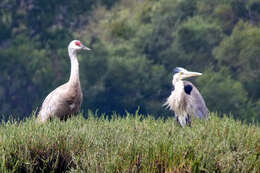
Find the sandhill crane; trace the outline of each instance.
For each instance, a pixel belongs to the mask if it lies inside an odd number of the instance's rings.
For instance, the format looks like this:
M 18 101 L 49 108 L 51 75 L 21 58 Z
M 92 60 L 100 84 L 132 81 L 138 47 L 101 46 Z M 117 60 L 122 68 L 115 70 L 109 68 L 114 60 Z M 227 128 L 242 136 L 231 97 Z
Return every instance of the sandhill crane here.
M 173 70 L 173 79 L 172 81 L 173 89 L 170 96 L 168 97 L 166 102 L 164 104 L 168 108 L 173 111 L 175 112 L 176 119 L 179 124 L 183 127 L 187 124 L 191 127 L 191 115 L 193 115 L 200 118 L 207 118 L 208 116 L 208 110 L 205 103 L 203 98 L 198 90 L 191 82 L 181 80 L 183 79 L 195 76 L 199 76 L 203 74 L 202 73 L 194 72 L 190 72 L 183 68 L 179 67 L 178 67 Z
M 70 59 L 71 64 L 71 68 L 70 77 L 68 82 L 58 87 L 54 90 L 46 97 L 38 114 L 38 119 L 39 121 L 44 123 L 45 122 L 49 119 L 53 117 L 57 117 L 61 119 L 67 119 L 70 115 L 74 115 L 79 112 L 80 107 L 82 102 L 82 97 L 83 97 L 80 84 L 79 73 L 79 65 L 77 57 L 77 52 L 80 50 L 90 50 L 89 48 L 85 46 L 78 40 L 74 40 L 72 41 L 71 41 L 68 47 L 68 51 Z

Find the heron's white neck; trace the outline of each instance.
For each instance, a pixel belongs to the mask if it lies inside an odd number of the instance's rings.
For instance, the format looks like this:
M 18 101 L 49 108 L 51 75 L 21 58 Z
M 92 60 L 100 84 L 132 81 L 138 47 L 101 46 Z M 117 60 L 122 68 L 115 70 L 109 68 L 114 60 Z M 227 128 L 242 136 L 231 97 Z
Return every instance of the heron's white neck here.
M 177 76 L 174 76 L 172 82 L 173 85 L 175 85 L 179 82 L 183 82 L 182 83 L 184 82 Z
M 181 94 L 184 90 L 183 91 L 184 86 L 184 82 L 179 78 L 178 77 L 174 77 L 172 81 L 173 87 L 174 85 L 174 90 Z
M 183 98 L 184 94 L 183 95 L 184 89 L 184 82 L 180 79 L 179 78 L 176 80 L 173 79 L 172 84 L 173 82 L 174 87 L 174 91 L 176 99 L 176 103 L 174 104 L 178 105 L 178 107 L 182 104 L 179 104 L 183 102 Z
M 71 64 L 71 71 L 70 76 L 69 83 L 78 83 L 80 82 L 79 77 L 79 65 L 78 60 L 76 55 L 76 51 L 73 51 L 69 49 L 69 53 Z
M 180 89 L 182 91 L 184 87 L 184 82 L 181 80 L 176 81 L 174 82 L 173 80 L 173 84 L 175 89 L 176 90 Z

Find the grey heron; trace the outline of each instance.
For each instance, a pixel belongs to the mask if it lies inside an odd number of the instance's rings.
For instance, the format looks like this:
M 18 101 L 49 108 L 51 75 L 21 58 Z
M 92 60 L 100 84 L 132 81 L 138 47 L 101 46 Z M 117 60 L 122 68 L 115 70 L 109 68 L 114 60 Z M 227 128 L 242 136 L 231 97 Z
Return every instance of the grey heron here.
M 82 97 L 83 97 L 80 84 L 79 73 L 79 65 L 77 57 L 77 52 L 80 50 L 90 50 L 89 48 L 85 46 L 78 40 L 75 40 L 71 41 L 68 47 L 68 51 L 70 59 L 71 64 L 71 68 L 70 77 L 68 82 L 58 87 L 54 90 L 46 97 L 38 114 L 38 120 L 43 123 L 45 122 L 52 117 L 57 117 L 61 119 L 65 119 L 69 116 L 75 114 L 79 111 L 82 101 Z
M 166 99 L 168 100 L 164 103 L 164 107 L 165 106 L 171 110 L 174 111 L 177 122 L 183 127 L 187 124 L 187 125 L 191 126 L 191 116 L 193 115 L 196 117 L 203 118 L 207 118 L 208 116 L 208 110 L 206 106 L 205 102 L 203 98 L 198 90 L 191 82 L 183 80 L 184 79 L 191 77 L 198 76 L 202 75 L 202 73 L 195 72 L 191 72 L 185 69 L 180 67 L 176 67 L 173 71 L 173 78 L 172 80 L 173 90 L 171 91 L 171 95 Z

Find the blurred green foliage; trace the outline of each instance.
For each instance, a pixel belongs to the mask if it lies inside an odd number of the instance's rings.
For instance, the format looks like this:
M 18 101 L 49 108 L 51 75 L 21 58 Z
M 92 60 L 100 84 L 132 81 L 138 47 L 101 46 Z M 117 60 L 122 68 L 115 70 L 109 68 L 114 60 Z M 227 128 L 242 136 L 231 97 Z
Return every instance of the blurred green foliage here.
M 74 1 L 42 0 L 24 1 L 5 0 L 0 2 L 0 66 L 2 72 L 0 78 L 0 113 L 7 115 L 11 114 L 23 117 L 40 106 L 44 98 L 49 92 L 69 78 L 70 67 L 67 52 L 67 45 L 73 39 L 79 39 L 94 51 L 79 54 L 80 66 L 80 75 L 84 96 L 82 108 L 85 112 L 90 109 L 108 113 L 129 111 L 134 112 L 139 106 L 142 113 L 172 115 L 165 111 L 162 104 L 170 93 L 171 87 L 172 69 L 178 65 L 193 71 L 204 72 L 203 76 L 193 81 L 200 90 L 210 110 L 226 113 L 233 113 L 234 117 L 245 120 L 260 120 L 259 108 L 260 98 L 260 1 L 256 0 L 159 0 L 124 0 Z

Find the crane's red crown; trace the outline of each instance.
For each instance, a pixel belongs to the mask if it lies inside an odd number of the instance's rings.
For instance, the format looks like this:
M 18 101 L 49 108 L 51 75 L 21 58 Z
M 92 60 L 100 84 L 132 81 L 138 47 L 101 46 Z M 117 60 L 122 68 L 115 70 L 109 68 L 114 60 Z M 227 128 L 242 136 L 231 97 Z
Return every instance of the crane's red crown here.
M 75 44 L 75 45 L 80 46 L 82 45 L 80 41 L 76 41 Z

